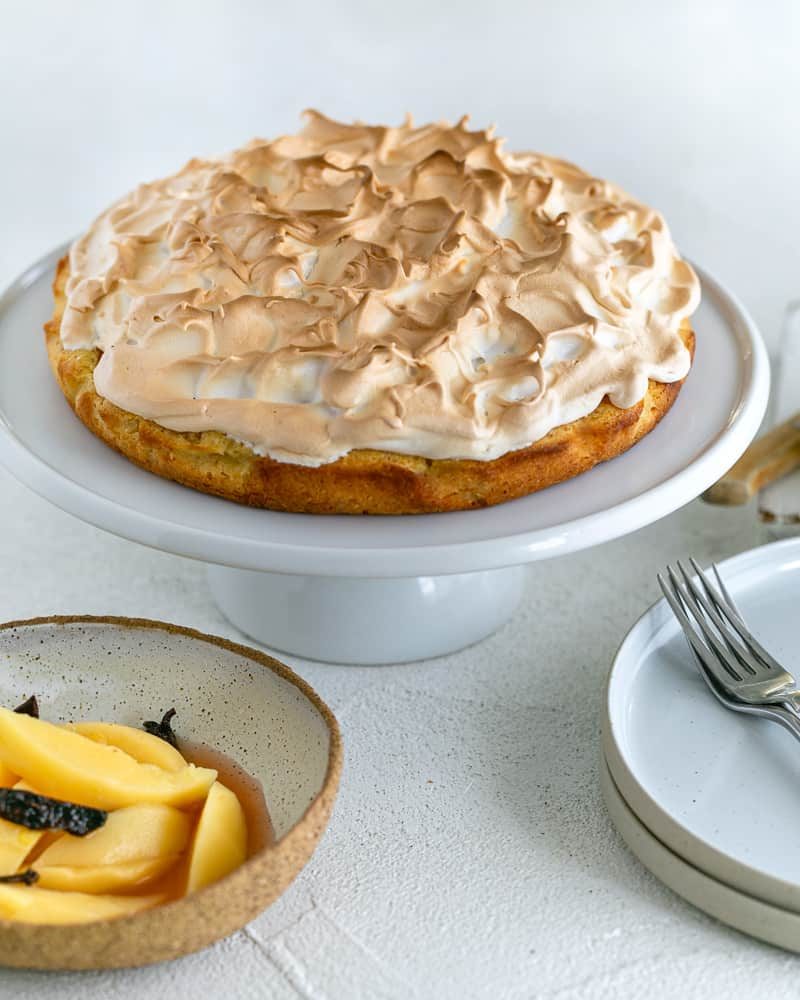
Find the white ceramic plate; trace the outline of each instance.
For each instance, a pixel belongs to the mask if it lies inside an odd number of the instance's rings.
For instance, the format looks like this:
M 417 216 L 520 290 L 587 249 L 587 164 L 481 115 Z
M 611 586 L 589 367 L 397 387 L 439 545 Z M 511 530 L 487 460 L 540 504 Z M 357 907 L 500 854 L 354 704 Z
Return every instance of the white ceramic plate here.
M 608 678 L 602 745 L 616 785 L 639 820 L 671 850 L 703 872 L 750 895 L 800 914 L 800 744 L 774 723 L 744 717 L 723 708 L 708 691 L 693 662 L 685 640 L 663 599 L 642 616 L 623 642 Z M 789 539 L 743 553 L 721 564 L 722 574 L 751 629 L 775 656 L 800 677 L 800 632 L 797 627 L 800 604 L 800 539 Z
M 636 857 L 662 882 L 693 905 L 724 923 L 756 938 L 792 951 L 800 951 L 800 914 L 774 906 L 735 890 L 724 883 L 717 881 L 695 868 L 671 851 L 642 824 L 622 796 L 613 779 L 605 761 L 601 760 L 600 784 L 608 812 L 616 828 Z
M 695 364 L 676 405 L 659 427 L 631 451 L 569 482 L 513 502 L 477 511 L 402 517 L 309 516 L 250 509 L 196 492 L 143 472 L 93 437 L 70 412 L 48 368 L 41 328 L 53 309 L 49 283 L 61 248 L 26 271 L 0 300 L 0 460 L 24 483 L 60 507 L 111 532 L 171 552 L 242 569 L 314 575 L 392 577 L 462 573 L 508 566 L 577 550 L 638 529 L 691 501 L 729 468 L 754 436 L 767 406 L 769 370 L 765 348 L 751 320 L 733 296 L 702 270 L 703 302 L 693 322 L 698 334 Z

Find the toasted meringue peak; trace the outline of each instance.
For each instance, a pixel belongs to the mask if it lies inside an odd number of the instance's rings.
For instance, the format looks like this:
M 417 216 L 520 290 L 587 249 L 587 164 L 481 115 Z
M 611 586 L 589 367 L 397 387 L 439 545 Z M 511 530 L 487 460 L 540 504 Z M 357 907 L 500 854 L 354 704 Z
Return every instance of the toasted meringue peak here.
M 629 407 L 644 397 L 649 379 L 668 383 L 685 377 L 691 362 L 678 330 L 699 304 L 699 280 L 677 253 L 663 217 L 614 186 L 564 161 L 537 153 L 505 153 L 493 132 L 444 123 L 390 127 L 339 123 L 311 110 L 302 131 L 270 141 L 256 140 L 218 160 L 194 159 L 175 175 L 143 185 L 111 206 L 73 246 L 61 336 L 66 349 L 98 348 L 103 352 L 94 374 L 97 392 L 122 408 L 177 431 L 219 430 L 280 461 L 319 466 L 358 448 L 458 459 L 493 460 L 593 411 L 607 394 L 616 406 Z

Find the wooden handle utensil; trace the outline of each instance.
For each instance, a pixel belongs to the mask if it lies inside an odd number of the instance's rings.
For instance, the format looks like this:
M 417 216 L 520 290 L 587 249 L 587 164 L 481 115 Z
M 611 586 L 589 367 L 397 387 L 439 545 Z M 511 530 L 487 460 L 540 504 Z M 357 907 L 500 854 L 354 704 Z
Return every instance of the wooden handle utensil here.
M 702 499 L 710 503 L 725 505 L 739 505 L 747 503 L 759 490 L 800 466 L 800 412 L 796 414 L 755 441 L 731 469 L 702 495 Z

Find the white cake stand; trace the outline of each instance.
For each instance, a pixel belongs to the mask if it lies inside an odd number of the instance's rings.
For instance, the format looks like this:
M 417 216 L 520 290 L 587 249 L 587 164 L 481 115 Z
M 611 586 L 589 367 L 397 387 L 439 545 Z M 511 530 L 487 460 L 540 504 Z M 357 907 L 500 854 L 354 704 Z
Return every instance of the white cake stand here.
M 475 511 L 404 517 L 309 516 L 251 509 L 195 492 L 140 470 L 96 439 L 71 413 L 50 372 L 40 331 L 52 308 L 50 281 L 61 247 L 28 269 L 0 299 L 0 460 L 21 482 L 65 511 L 117 535 L 160 549 L 207 562 L 211 591 L 225 615 L 244 632 L 268 646 L 308 658 L 355 663 L 401 662 L 450 652 L 485 637 L 510 617 L 522 594 L 525 564 L 595 545 L 649 524 L 693 499 L 731 466 L 755 435 L 768 402 L 769 369 L 766 351 L 752 320 L 729 292 L 702 270 L 703 302 L 693 322 L 698 334 L 695 364 L 677 403 L 658 428 L 628 453 L 571 481 L 505 505 Z

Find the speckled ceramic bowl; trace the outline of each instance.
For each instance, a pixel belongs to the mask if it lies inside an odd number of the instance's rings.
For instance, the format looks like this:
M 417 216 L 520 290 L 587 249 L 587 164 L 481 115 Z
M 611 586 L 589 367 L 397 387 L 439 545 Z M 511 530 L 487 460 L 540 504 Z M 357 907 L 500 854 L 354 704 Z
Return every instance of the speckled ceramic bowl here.
M 246 924 L 281 894 L 309 859 L 328 821 L 338 785 L 342 756 L 338 725 L 314 691 L 282 664 L 255 650 L 188 629 L 157 622 L 125 618 L 55 617 L 0 625 L 0 704 L 13 705 L 34 692 L 39 696 L 43 717 L 54 721 L 92 718 L 135 725 L 174 704 L 179 710 L 175 729 L 189 741 L 203 742 L 229 755 L 262 782 L 276 837 L 275 843 L 252 856 L 244 865 L 219 882 L 185 898 L 130 917 L 74 926 L 42 926 L 0 921 L 0 964 L 27 968 L 82 969 L 134 966 L 170 959 L 200 949 Z

